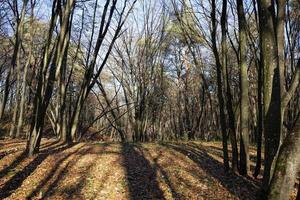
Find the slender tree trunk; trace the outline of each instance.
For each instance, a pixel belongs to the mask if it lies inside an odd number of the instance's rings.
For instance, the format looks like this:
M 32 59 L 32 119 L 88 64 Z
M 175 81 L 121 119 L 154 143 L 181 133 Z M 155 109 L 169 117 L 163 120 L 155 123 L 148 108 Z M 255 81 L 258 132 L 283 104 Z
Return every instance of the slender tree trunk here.
M 21 86 L 21 61 L 20 63 L 21 46 L 23 35 L 23 23 L 25 16 L 25 12 L 28 1 L 29 0 L 25 0 L 23 3 L 22 8 L 20 19 L 17 19 L 17 32 L 16 45 L 17 50 L 16 54 L 15 60 L 13 61 L 17 68 L 16 70 L 17 74 L 16 94 L 16 100 L 14 108 L 13 118 L 10 131 L 10 137 L 14 138 L 16 135 L 17 120 L 20 107 L 19 108 L 20 104 Z
M 12 71 L 12 67 L 10 67 L 7 75 L 5 83 L 5 87 L 3 96 L 3 100 L 1 101 L 0 108 L 0 119 L 2 119 L 4 114 L 7 101 L 9 93 L 10 78 Z
M 284 30 L 285 18 L 286 0 L 277 0 L 277 8 L 276 27 L 276 38 L 277 46 L 278 60 L 277 58 L 278 63 L 280 78 L 280 84 L 281 98 L 285 92 L 285 81 L 284 77 L 285 65 L 285 47 L 284 43 L 285 41 Z M 284 115 L 284 113 L 281 114 Z
M 39 147 L 42 135 L 45 117 L 47 108 L 51 99 L 54 86 L 55 78 L 58 77 L 58 73 L 59 73 L 63 63 L 63 59 L 69 42 L 68 33 L 70 30 L 69 24 L 70 20 L 70 15 L 73 9 L 74 4 L 74 0 L 69 0 L 64 3 L 64 7 L 61 21 L 60 30 L 57 43 L 55 45 L 55 50 L 51 65 L 50 66 L 49 75 L 47 80 L 43 80 L 39 79 L 37 92 L 36 93 L 35 102 L 34 117 L 31 126 L 31 130 L 29 136 L 29 140 L 27 144 L 28 155 L 30 156 L 39 151 Z M 56 19 L 57 14 L 61 8 L 60 1 L 55 6 L 56 2 L 53 3 L 53 9 L 51 23 L 49 31 L 48 40 L 47 45 L 50 45 L 50 43 L 55 25 Z M 47 72 L 48 63 L 50 63 L 50 59 L 45 56 L 48 56 L 47 48 L 49 48 L 49 46 L 46 46 L 45 54 L 41 72 Z
M 212 8 L 211 15 L 212 29 L 211 34 L 213 47 L 213 51 L 216 63 L 217 73 L 217 89 L 219 105 L 220 118 L 220 122 L 222 135 L 223 155 L 224 168 L 227 172 L 229 169 L 228 148 L 227 139 L 226 122 L 226 118 L 224 108 L 224 102 L 222 84 L 222 67 L 220 61 L 218 52 L 217 47 L 216 30 L 217 32 L 216 21 L 216 4 L 215 0 L 212 0 Z
M 66 100 L 67 96 L 66 90 L 70 80 L 69 77 L 66 84 L 66 77 L 68 57 L 69 42 L 68 42 L 64 51 L 63 59 L 62 62 L 62 66 L 60 69 L 60 74 L 56 74 L 60 77 L 56 77 L 59 79 L 59 89 L 58 102 L 59 100 L 58 106 L 59 104 L 58 113 L 58 121 L 60 129 L 60 134 L 61 138 L 64 143 L 71 143 L 72 141 L 70 133 L 67 128 L 67 119 Z M 71 30 L 71 26 L 73 19 L 73 12 L 71 12 L 70 22 L 69 22 L 67 35 L 66 36 L 66 40 L 68 41 L 70 40 Z M 71 69 L 70 76 L 72 75 L 73 71 L 73 69 Z
M 116 131 L 118 131 L 120 137 L 122 142 L 126 141 L 126 135 L 123 129 L 123 125 L 121 121 L 117 118 L 119 118 L 115 112 L 111 105 L 111 101 L 110 101 L 104 88 L 102 84 L 100 83 L 102 82 L 97 82 L 97 86 L 98 85 L 101 92 L 108 107 L 112 116 L 113 117 L 116 124 Z
M 263 124 L 263 110 L 262 87 L 262 77 L 263 71 L 262 73 L 263 68 L 261 65 L 261 61 L 259 62 L 258 73 L 258 86 L 257 93 L 258 99 L 258 107 L 257 126 L 257 151 L 255 171 L 253 175 L 256 179 L 258 175 L 259 175 L 261 167 L 262 161 L 262 142 Z
M 84 105 L 84 103 L 89 94 L 91 90 L 94 86 L 102 71 L 108 59 L 114 45 L 114 44 L 118 37 L 125 20 L 130 12 L 126 10 L 127 4 L 125 3 L 119 14 L 119 18 L 117 21 L 117 28 L 114 30 L 112 39 L 105 54 L 101 64 L 95 74 L 95 68 L 97 61 L 99 51 L 105 39 L 106 34 L 109 32 L 109 27 L 113 20 L 112 19 L 117 9 L 116 7 L 117 1 L 114 1 L 110 4 L 111 1 L 107 0 L 103 7 L 103 11 L 98 35 L 93 54 L 91 59 L 89 61 L 90 51 L 92 47 L 93 36 L 90 41 L 87 60 L 86 65 L 87 69 L 84 74 L 84 78 L 80 88 L 80 90 L 71 119 L 69 129 L 71 133 L 72 138 L 76 140 L 77 139 L 76 134 L 79 125 L 79 121 L 80 115 Z M 131 10 L 136 2 L 136 0 L 130 6 L 129 10 Z M 94 29 L 95 27 L 93 23 L 92 32 L 92 36 L 94 33 Z M 97 6 L 97 0 L 95 4 Z M 95 5 L 95 10 L 97 7 Z
M 300 184 L 299 182 L 298 189 L 296 200 L 300 200 Z
M 3 96 L 3 100 L 0 105 L 0 120 L 1 120 L 4 114 L 5 109 L 10 91 L 11 77 L 12 74 L 16 64 L 18 59 L 19 61 L 21 42 L 23 34 L 23 22 L 25 15 L 26 8 L 28 1 L 29 0 L 24 0 L 23 2 L 21 14 L 20 18 L 17 18 L 16 21 L 15 38 L 14 49 L 11 61 L 11 65 L 9 67 L 5 82 L 4 92 Z M 13 2 L 17 4 L 17 1 Z M 18 11 L 14 11 L 17 13 L 18 13 Z M 18 7 L 18 5 L 15 6 Z
M 221 43 L 222 49 L 222 73 L 224 81 L 224 86 L 226 95 L 225 96 L 226 106 L 228 114 L 228 124 L 229 122 L 228 130 L 228 134 L 230 138 L 232 150 L 232 168 L 234 172 L 238 172 L 238 152 L 236 134 L 235 124 L 235 120 L 232 102 L 232 96 L 229 81 L 228 73 L 227 56 L 227 43 L 226 39 L 227 25 L 227 1 L 223 1 L 223 3 L 221 21 L 222 39 Z
M 249 92 L 247 68 L 247 57 L 246 53 L 247 53 L 246 47 L 247 43 L 246 32 L 247 23 L 245 17 L 244 11 L 243 0 L 237 0 L 238 17 L 239 25 L 239 41 L 240 47 L 239 51 L 240 63 L 239 62 L 240 68 L 240 81 L 241 81 L 240 85 L 241 89 L 240 112 L 241 127 L 240 129 L 241 133 L 240 140 L 240 173 L 243 175 L 247 175 L 250 169 L 249 154 L 249 127 L 248 129 L 249 123 L 249 97 L 248 92 Z

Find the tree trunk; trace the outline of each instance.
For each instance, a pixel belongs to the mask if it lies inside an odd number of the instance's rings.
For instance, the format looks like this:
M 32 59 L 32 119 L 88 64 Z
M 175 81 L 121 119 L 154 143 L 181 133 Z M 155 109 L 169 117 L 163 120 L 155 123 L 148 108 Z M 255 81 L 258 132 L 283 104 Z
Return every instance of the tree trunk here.
M 228 148 L 227 139 L 226 122 L 226 118 L 224 108 L 224 102 L 222 84 L 222 73 L 221 69 L 222 67 L 220 61 L 218 52 L 217 47 L 216 33 L 217 29 L 216 24 L 216 4 L 215 0 L 213 0 L 212 3 L 211 19 L 212 25 L 211 39 L 213 46 L 213 51 L 215 59 L 217 71 L 217 89 L 219 105 L 220 118 L 220 122 L 222 135 L 223 155 L 224 168 L 227 172 L 229 169 Z
M 20 88 L 21 74 L 20 75 L 21 71 L 20 56 L 20 54 L 19 52 L 16 59 L 17 68 L 16 71 L 17 71 L 17 75 L 15 97 L 15 103 L 13 112 L 13 116 L 10 129 L 9 135 L 11 138 L 15 138 L 16 136 L 16 128 L 17 120 L 19 109 L 20 92 Z M 20 51 L 20 45 L 19 48 L 18 52 Z
M 235 120 L 232 102 L 232 96 L 230 87 L 228 74 L 227 57 L 227 43 L 226 39 L 227 19 L 227 1 L 223 1 L 222 12 L 221 21 L 222 39 L 221 43 L 222 49 L 222 70 L 224 82 L 225 96 L 226 106 L 228 114 L 228 119 L 229 123 L 228 130 L 228 136 L 229 134 L 232 150 L 232 170 L 235 172 L 239 171 L 238 170 L 238 152 L 236 135 Z
M 11 81 L 11 76 L 15 67 L 16 64 L 19 59 L 21 46 L 21 42 L 23 35 L 23 23 L 25 16 L 26 7 L 28 3 L 28 0 L 24 0 L 23 3 L 22 7 L 21 14 L 20 18 L 17 18 L 15 24 L 16 22 L 15 34 L 15 38 L 14 49 L 11 61 L 11 66 L 9 66 L 8 72 L 6 77 L 4 90 L 3 99 L 3 100 L 0 105 L 0 120 L 1 120 L 4 114 L 5 109 L 9 94 L 10 90 L 9 92 Z M 17 14 L 17 11 L 13 11 L 16 12 Z M 17 64 L 20 65 L 20 63 Z M 18 6 L 17 4 L 16 7 Z
M 298 118 L 297 122 L 291 133 L 287 136 L 280 149 L 277 161 L 275 167 L 274 174 L 271 182 L 268 193 L 268 200 L 288 200 L 290 193 L 294 186 L 300 167 L 300 119 Z
M 262 161 L 262 142 L 263 124 L 263 115 L 262 88 L 262 71 L 263 69 L 261 65 L 261 61 L 259 61 L 258 72 L 258 86 L 257 90 L 258 102 L 258 108 L 257 127 L 257 151 L 255 171 L 253 175 L 256 179 L 258 175 L 259 175 L 261 167 Z
M 263 88 L 264 98 L 264 125 L 265 147 L 265 163 L 263 183 L 263 192 L 267 192 L 266 191 L 271 179 L 273 171 L 273 167 L 272 164 L 276 156 L 278 149 L 280 141 L 281 123 L 281 112 L 280 114 L 281 106 L 280 79 L 279 68 L 277 64 L 277 51 L 274 25 L 273 21 L 274 7 L 271 0 L 262 0 L 258 2 L 259 18 L 259 22 L 260 28 L 259 28 L 261 43 L 262 63 L 264 74 Z
M 31 49 L 30 51 L 29 58 L 25 65 L 23 75 L 23 77 L 21 89 L 20 109 L 19 117 L 18 120 L 16 133 L 16 137 L 18 137 L 20 136 L 20 132 L 23 124 L 24 113 L 25 107 L 25 103 L 26 87 L 26 83 L 28 71 L 28 67 L 30 63 L 31 57 Z
M 70 29 L 69 25 L 70 19 L 70 15 L 73 9 L 74 4 L 74 0 L 69 0 L 64 3 L 64 12 L 62 16 L 60 27 L 60 31 L 57 38 L 58 38 L 55 45 L 55 49 L 53 58 L 49 71 L 48 79 L 46 81 L 43 75 L 40 76 L 38 84 L 38 87 L 35 98 L 35 106 L 33 114 L 34 115 L 29 136 L 29 140 L 27 144 L 28 155 L 30 156 L 39 151 L 39 147 L 42 135 L 45 117 L 47 108 L 51 99 L 54 86 L 55 80 L 59 73 L 63 63 L 63 59 L 69 42 L 69 38 L 68 36 Z M 52 15 L 48 38 L 44 54 L 44 59 L 40 66 L 42 66 L 40 74 L 46 74 L 48 66 L 50 60 L 48 56 L 48 52 L 52 38 L 53 32 L 58 14 L 58 13 L 61 8 L 60 2 L 55 2 L 54 0 L 53 6 Z
M 300 200 L 300 182 L 298 185 L 298 190 L 296 200 Z
M 240 111 L 240 122 L 241 126 L 240 131 L 241 136 L 240 139 L 240 173 L 243 175 L 247 175 L 250 169 L 249 154 L 249 132 L 248 128 L 249 114 L 249 102 L 248 89 L 249 91 L 248 85 L 247 62 L 247 57 L 246 52 L 247 54 L 246 43 L 247 42 L 246 31 L 247 24 L 245 17 L 244 11 L 243 0 L 237 0 L 238 17 L 239 25 L 239 39 L 240 47 L 239 51 L 240 63 L 239 62 L 240 68 L 240 82 L 241 80 L 240 86 L 241 90 Z

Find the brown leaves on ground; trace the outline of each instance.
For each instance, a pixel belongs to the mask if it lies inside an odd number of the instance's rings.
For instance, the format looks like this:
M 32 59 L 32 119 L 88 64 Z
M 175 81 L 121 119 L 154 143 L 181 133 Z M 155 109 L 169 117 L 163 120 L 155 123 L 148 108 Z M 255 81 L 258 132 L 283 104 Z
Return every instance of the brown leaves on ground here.
M 188 143 L 141 144 L 97 143 L 79 143 L 72 146 L 63 146 L 53 140 L 43 140 L 40 154 L 30 158 L 26 158 L 23 152 L 25 145 L 21 140 L 0 141 L 0 154 L 4 155 L 0 161 L 0 198 L 15 199 L 128 199 L 241 199 L 254 199 L 259 187 L 258 182 L 250 178 L 245 178 L 232 173 L 228 174 L 223 172 L 222 160 L 217 149 L 216 144 L 192 142 Z

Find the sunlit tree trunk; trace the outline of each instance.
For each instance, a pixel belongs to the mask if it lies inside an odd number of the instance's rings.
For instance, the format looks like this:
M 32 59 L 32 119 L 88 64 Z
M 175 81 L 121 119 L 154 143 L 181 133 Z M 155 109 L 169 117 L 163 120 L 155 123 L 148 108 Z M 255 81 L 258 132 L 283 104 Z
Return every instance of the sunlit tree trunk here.
M 35 99 L 34 117 L 32 123 L 28 141 L 27 146 L 28 155 L 30 156 L 39 151 L 39 147 L 43 131 L 43 127 L 47 108 L 52 95 L 53 90 L 56 76 L 57 78 L 63 63 L 63 59 L 69 42 L 68 33 L 70 30 L 69 24 L 70 20 L 70 15 L 73 9 L 74 5 L 74 0 L 68 0 L 63 6 L 63 12 L 61 16 L 62 17 L 61 21 L 60 30 L 58 37 L 57 43 L 53 45 L 55 45 L 54 55 L 52 61 L 50 65 L 49 74 L 46 80 L 42 80 L 43 76 L 41 76 L 37 87 L 38 87 Z M 53 3 L 53 9 L 51 23 L 49 31 L 48 40 L 48 45 L 50 45 L 54 28 L 55 26 L 57 15 L 62 6 L 60 0 L 55 6 L 56 2 Z M 46 46 L 46 49 L 44 55 L 41 72 L 47 72 L 47 68 L 49 63 L 50 63 L 48 51 L 49 46 Z
M 289 133 L 280 149 L 277 161 L 275 167 L 274 174 L 271 181 L 268 193 L 268 200 L 286 200 L 290 199 L 290 193 L 293 188 L 296 181 L 300 166 L 300 119 L 298 118 L 297 122 L 291 133 Z
M 240 79 L 241 83 L 240 84 L 241 91 L 240 104 L 240 125 L 241 123 L 240 132 L 240 170 L 241 175 L 247 175 L 250 169 L 249 150 L 249 127 L 248 129 L 249 123 L 249 94 L 248 96 L 249 88 L 247 68 L 247 46 L 246 48 L 247 43 L 246 30 L 247 24 L 244 11 L 243 0 L 237 0 L 238 19 L 239 23 L 239 51 Z
M 26 8 L 28 1 L 26 0 L 24 1 L 23 2 L 22 9 L 20 19 L 17 19 L 17 32 L 18 36 L 17 37 L 19 41 L 17 42 L 16 40 L 17 49 L 18 47 L 16 54 L 17 54 L 14 63 L 15 61 L 16 67 L 17 82 L 16 85 L 16 99 L 13 113 L 13 117 L 10 130 L 10 137 L 15 138 L 18 133 L 16 134 L 18 115 L 20 113 L 20 109 L 21 81 L 21 63 L 20 59 L 21 53 L 21 45 L 23 36 L 24 22 Z
M 21 72 L 20 55 L 20 53 L 18 53 L 17 58 L 17 66 L 16 73 L 17 77 L 16 82 L 17 82 L 16 86 L 15 103 L 13 111 L 13 116 L 9 134 L 11 138 L 15 138 L 16 136 L 16 128 L 17 120 L 19 109 L 20 91 Z M 18 51 L 20 51 L 19 49 Z
M 274 8 L 271 0 L 262 0 L 258 1 L 259 17 L 259 29 L 261 41 L 262 64 L 264 75 L 263 87 L 264 99 L 264 125 L 265 147 L 265 156 L 263 186 L 263 190 L 266 191 L 272 176 L 272 164 L 276 155 L 279 146 L 280 138 L 281 123 L 280 104 L 280 84 L 279 69 L 277 63 L 277 53 L 273 17 L 272 13 Z

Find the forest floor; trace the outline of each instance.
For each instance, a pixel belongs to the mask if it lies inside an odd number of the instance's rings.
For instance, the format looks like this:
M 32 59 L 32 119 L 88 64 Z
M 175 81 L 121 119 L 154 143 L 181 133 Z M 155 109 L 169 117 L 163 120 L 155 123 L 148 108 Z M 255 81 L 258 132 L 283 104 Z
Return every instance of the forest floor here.
M 205 142 L 155 143 L 135 144 L 129 143 L 125 144 L 115 143 L 80 143 L 67 147 L 52 140 L 46 140 L 42 141 L 41 153 L 28 159 L 24 154 L 25 142 L 18 140 L 0 140 L 0 199 L 53 199 L 57 200 L 62 199 L 130 199 L 134 200 L 147 199 L 204 199 L 215 200 L 234 199 L 255 199 L 261 182 L 250 177 L 246 178 L 232 173 L 227 174 L 223 172 L 221 143 Z M 251 150 L 252 166 L 255 153 L 255 149 Z

